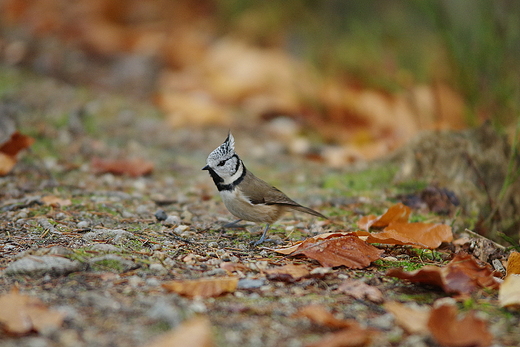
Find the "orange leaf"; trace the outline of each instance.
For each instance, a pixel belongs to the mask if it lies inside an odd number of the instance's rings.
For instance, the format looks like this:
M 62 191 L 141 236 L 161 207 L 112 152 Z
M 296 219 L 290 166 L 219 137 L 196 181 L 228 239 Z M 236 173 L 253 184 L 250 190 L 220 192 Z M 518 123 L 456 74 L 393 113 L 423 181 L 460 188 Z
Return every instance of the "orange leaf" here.
M 461 346 L 468 346 L 483 347 L 491 345 L 493 337 L 487 328 L 486 322 L 476 317 L 474 312 L 470 312 L 463 319 L 458 319 L 458 315 L 457 308 L 452 305 L 443 305 L 432 310 L 428 323 L 428 327 L 433 336 L 438 343 L 444 346 L 451 346 L 456 347 Z
M 9 173 L 16 164 L 16 162 L 17 162 L 15 158 L 0 152 L 0 176 L 4 176 Z
M 28 334 L 32 331 L 39 331 L 61 327 L 64 317 L 64 313 L 51 310 L 42 302 L 37 298 L 20 294 L 17 289 L 12 289 L 10 293 L 0 296 L 0 322 L 4 330 L 9 334 L 20 335 Z
M 300 265 L 288 264 L 288 265 L 276 267 L 274 268 L 265 270 L 267 279 L 288 282 L 294 282 L 299 280 L 305 277 L 310 275 L 310 271 L 308 270 L 306 265 Z
M 127 159 L 105 160 L 96 157 L 91 160 L 92 169 L 97 173 L 111 173 L 117 175 L 128 175 L 132 177 L 137 177 L 147 175 L 151 173 L 154 169 L 154 165 L 152 162 L 142 159 L 137 158 L 135 159 Z
M 294 317 L 304 317 L 308 319 L 315 324 L 332 328 L 346 328 L 356 326 L 359 324 L 353 319 L 344 320 L 338 319 L 323 306 L 318 304 L 313 304 L 304 307 L 298 310 L 294 315 Z
M 184 322 L 173 330 L 163 334 L 149 344 L 145 347 L 162 347 L 179 346 L 202 347 L 209 347 L 214 346 L 211 330 L 211 325 L 207 317 L 196 317 Z
M 342 282 L 338 288 L 338 291 L 342 292 L 355 298 L 361 300 L 365 298 L 373 302 L 379 303 L 383 302 L 383 295 L 379 289 L 375 287 L 369 285 L 360 280 L 347 279 Z
M 356 347 L 369 346 L 372 339 L 376 331 L 372 329 L 365 329 L 359 326 L 358 326 L 347 329 L 344 329 L 337 332 L 327 334 L 324 338 L 316 342 L 306 345 L 306 347 Z
M 520 274 L 520 253 L 518 252 L 512 252 L 509 256 L 508 258 L 506 272 L 506 276 L 508 276 L 512 274 Z
M 492 275 L 493 272 L 487 264 L 483 266 L 479 265 L 474 257 L 461 252 L 455 255 L 454 259 L 444 267 L 430 266 L 425 266 L 421 269 L 410 272 L 406 272 L 400 269 L 389 269 L 385 275 L 408 280 L 412 282 L 425 283 L 435 285 L 440 287 L 447 293 L 464 294 L 473 292 L 480 288 L 498 289 L 499 284 Z
M 520 310 L 520 274 L 511 274 L 505 278 L 504 282 L 500 286 L 499 291 L 499 295 L 498 299 L 501 307 L 506 307 L 509 309 Z
M 359 236 L 368 236 L 366 241 L 370 243 L 378 243 L 404 245 L 409 245 L 432 249 L 439 247 L 442 242 L 451 242 L 453 239 L 452 231 L 450 226 L 443 224 L 415 223 L 408 223 L 392 222 L 381 232 L 371 233 L 364 231 L 359 231 L 355 233 Z
M 390 223 L 395 222 L 403 223 L 407 222 L 411 211 L 409 207 L 401 203 L 399 203 L 390 207 L 384 214 L 379 217 L 372 215 L 366 216 L 361 218 L 358 222 L 358 226 L 360 229 L 368 231 L 370 227 L 379 228 L 387 227 Z
M 214 297 L 226 293 L 235 291 L 238 284 L 238 278 L 234 277 L 219 277 L 217 278 L 213 278 L 193 280 L 188 280 L 170 281 L 162 284 L 163 288 L 170 292 L 174 292 L 181 295 L 189 297 Z
M 45 196 L 41 198 L 42 202 L 46 205 L 52 206 L 55 207 L 65 206 L 69 206 L 72 204 L 70 199 L 62 199 L 53 195 L 48 195 L 50 196 Z
M 22 134 L 17 131 L 15 131 L 11 136 L 9 140 L 2 144 L 0 144 L 0 152 L 12 157 L 14 157 L 22 150 L 31 146 L 35 141 L 32 137 Z
M 398 325 L 405 329 L 408 333 L 413 334 L 426 334 L 428 331 L 427 325 L 430 314 L 430 309 L 428 308 L 423 309 L 417 308 L 413 308 L 398 302 L 392 301 L 384 304 L 384 308 L 394 316 Z
M 350 233 L 346 234 L 342 233 L 332 233 L 325 236 L 309 238 L 297 245 L 295 249 L 291 248 L 292 252 L 291 255 L 303 254 L 310 258 L 318 261 L 323 267 L 333 267 L 343 265 L 350 268 L 363 268 L 368 266 L 372 261 L 377 260 L 384 251 L 373 246 L 360 239 L 355 235 Z M 275 250 L 274 251 L 286 254 L 287 249 Z

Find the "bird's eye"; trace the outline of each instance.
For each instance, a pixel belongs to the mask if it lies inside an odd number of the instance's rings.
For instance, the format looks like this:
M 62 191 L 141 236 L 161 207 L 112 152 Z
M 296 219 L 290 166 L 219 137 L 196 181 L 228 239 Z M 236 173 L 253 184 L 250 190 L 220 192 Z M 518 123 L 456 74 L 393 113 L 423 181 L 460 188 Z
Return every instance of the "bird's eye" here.
M 218 166 L 223 166 L 224 165 L 226 161 L 224 160 L 220 161 L 217 165 Z

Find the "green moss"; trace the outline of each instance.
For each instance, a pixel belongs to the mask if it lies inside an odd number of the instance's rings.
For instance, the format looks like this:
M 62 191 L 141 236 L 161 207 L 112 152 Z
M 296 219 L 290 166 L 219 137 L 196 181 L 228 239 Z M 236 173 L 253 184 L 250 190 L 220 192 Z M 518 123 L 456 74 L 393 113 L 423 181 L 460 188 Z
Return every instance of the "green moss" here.
M 378 266 L 381 270 L 385 270 L 395 268 L 401 268 L 406 271 L 413 271 L 419 269 L 425 265 L 425 264 L 419 262 L 403 261 L 389 261 L 381 259 L 374 261 L 373 264 Z
M 341 192 L 348 196 L 356 195 L 360 193 L 364 193 L 371 192 L 378 189 L 384 189 L 391 185 L 391 183 L 397 171 L 397 166 L 391 165 L 374 165 L 369 169 L 361 171 L 356 171 L 340 174 L 336 173 L 332 173 L 326 176 L 323 183 L 324 188 Z

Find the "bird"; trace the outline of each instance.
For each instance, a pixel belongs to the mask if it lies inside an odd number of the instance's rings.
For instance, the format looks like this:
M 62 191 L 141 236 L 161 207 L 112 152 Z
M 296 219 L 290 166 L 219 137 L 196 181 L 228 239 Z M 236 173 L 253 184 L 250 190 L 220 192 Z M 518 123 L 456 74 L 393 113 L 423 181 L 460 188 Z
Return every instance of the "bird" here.
M 243 162 L 235 151 L 235 140 L 230 131 L 227 137 L 223 143 L 210 153 L 202 170 L 207 170 L 212 178 L 228 211 L 239 219 L 225 226 L 230 226 L 234 225 L 242 220 L 266 224 L 262 237 L 252 245 L 257 246 L 266 241 L 266 236 L 271 224 L 275 222 L 288 210 L 294 210 L 310 214 L 321 218 L 328 219 L 326 216 L 310 208 L 303 206 L 291 199 L 277 188 L 255 176 L 251 171 L 247 170 Z

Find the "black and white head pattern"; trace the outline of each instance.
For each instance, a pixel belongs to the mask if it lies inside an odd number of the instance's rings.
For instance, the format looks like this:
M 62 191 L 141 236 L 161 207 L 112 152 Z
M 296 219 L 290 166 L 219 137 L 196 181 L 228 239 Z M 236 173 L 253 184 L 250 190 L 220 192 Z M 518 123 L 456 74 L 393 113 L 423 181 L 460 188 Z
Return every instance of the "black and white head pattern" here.
M 233 135 L 230 132 L 223 144 L 218 147 L 212 152 L 209 155 L 206 161 L 207 165 L 205 169 L 209 170 L 212 177 L 219 190 L 228 190 L 240 182 L 245 174 L 245 169 L 239 157 L 235 152 Z

